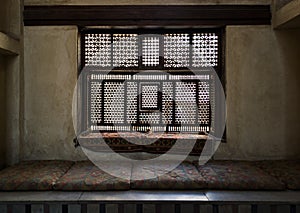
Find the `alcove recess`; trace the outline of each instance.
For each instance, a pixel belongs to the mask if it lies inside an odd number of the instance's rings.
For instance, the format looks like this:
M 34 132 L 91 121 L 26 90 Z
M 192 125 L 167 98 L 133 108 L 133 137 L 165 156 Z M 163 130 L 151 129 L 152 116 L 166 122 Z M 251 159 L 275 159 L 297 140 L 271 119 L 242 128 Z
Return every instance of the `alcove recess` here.
M 3 168 L 4 166 L 13 164 L 19 162 L 19 149 L 21 129 L 20 128 L 20 121 L 22 109 L 20 108 L 22 100 L 21 93 L 22 84 L 21 84 L 23 64 L 23 23 L 22 18 L 23 4 L 23 0 L 2 0 L 0 10 L 0 139 L 0 168 Z

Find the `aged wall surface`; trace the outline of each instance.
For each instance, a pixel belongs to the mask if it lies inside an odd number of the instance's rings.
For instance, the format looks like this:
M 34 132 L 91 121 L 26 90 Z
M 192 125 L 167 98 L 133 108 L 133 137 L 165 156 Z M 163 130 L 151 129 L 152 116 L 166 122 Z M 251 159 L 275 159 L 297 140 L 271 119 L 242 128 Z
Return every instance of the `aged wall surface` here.
M 220 146 L 215 157 L 225 159 L 272 159 L 291 158 L 298 157 L 300 153 L 300 142 L 298 134 L 300 118 L 298 111 L 300 104 L 299 86 L 300 78 L 300 65 L 298 57 L 300 49 L 299 42 L 300 30 L 288 31 L 273 31 L 270 26 L 228 26 L 226 30 L 226 50 L 227 100 L 227 143 Z
M 294 0 L 275 0 L 275 5 L 276 9 L 280 9 L 281 8 L 290 2 Z
M 22 31 L 23 25 L 21 21 L 21 9 L 23 5 L 23 0 L 2 0 L 0 8 L 0 31 L 4 37 L 14 41 L 14 45 L 10 46 L 10 42 L 7 43 L 7 46 L 15 51 L 14 54 L 10 55 L 4 49 L 0 54 L 8 54 L 5 56 L 0 55 L 2 59 L 0 67 L 1 71 L 6 73 L 1 73 L 1 87 L 0 85 L 1 93 L 1 97 L 5 96 L 5 101 L 1 102 L 1 112 L 5 113 L 4 122 L 5 120 L 5 136 L 1 135 L 1 144 L 6 144 L 0 147 L 3 154 L 1 154 L 1 158 L 5 158 L 5 164 L 8 165 L 16 163 L 19 161 L 20 129 L 20 76 L 23 65 L 22 64 L 23 57 L 22 56 L 22 48 L 20 47 L 22 42 Z M 1 116 L 1 125 L 4 125 Z
M 6 163 L 9 165 L 19 162 L 20 152 L 20 138 L 21 140 L 20 131 L 20 99 L 20 73 L 22 68 L 21 61 L 21 56 L 11 56 L 6 58 Z
M 284 87 L 285 93 L 283 101 L 285 106 L 284 111 L 285 147 L 282 147 L 287 154 L 287 156 L 300 158 L 300 110 L 299 112 L 300 106 L 300 62 L 299 58 L 300 54 L 300 47 L 299 43 L 300 33 L 300 29 L 297 30 L 285 30 L 276 32 L 277 39 L 281 53 L 281 57 L 283 60 L 283 64 L 285 68 L 284 73 L 285 78 L 284 79 Z
M 227 143 L 220 146 L 215 156 L 216 159 L 243 159 L 247 160 L 262 159 L 277 159 L 298 157 L 300 153 L 299 147 L 300 139 L 297 132 L 300 128 L 300 117 L 298 111 L 300 107 L 299 95 L 300 67 L 298 39 L 300 35 L 300 30 L 274 32 L 270 26 L 228 26 L 226 30 L 226 60 L 227 86 Z M 75 135 L 73 130 L 71 114 L 72 95 L 76 80 L 77 68 L 77 27 L 25 27 L 25 137 L 22 151 L 23 159 L 69 159 L 76 160 L 86 158 L 79 149 L 75 150 L 72 143 L 72 139 Z
M 3 0 L 1 1 L 0 14 L 0 31 L 12 35 L 18 39 L 21 33 L 20 22 L 21 15 L 20 11 L 22 3 L 21 4 L 22 0 Z
M 6 82 L 5 77 L 5 57 L 1 55 L 0 56 L 0 137 L 2 140 L 1 139 L 0 144 L 0 170 L 5 164 L 5 140 L 4 141 L 3 139 L 5 139 L 6 124 L 6 90 L 5 86 Z
M 25 35 L 24 43 L 25 47 L 24 68 L 25 81 L 24 138 L 22 153 L 23 159 L 71 159 L 76 160 L 81 159 L 83 155 L 80 153 L 80 149 L 75 150 L 72 141 L 75 136 L 72 121 L 72 99 L 77 77 L 77 27 L 68 26 L 70 27 L 25 27 L 24 33 Z

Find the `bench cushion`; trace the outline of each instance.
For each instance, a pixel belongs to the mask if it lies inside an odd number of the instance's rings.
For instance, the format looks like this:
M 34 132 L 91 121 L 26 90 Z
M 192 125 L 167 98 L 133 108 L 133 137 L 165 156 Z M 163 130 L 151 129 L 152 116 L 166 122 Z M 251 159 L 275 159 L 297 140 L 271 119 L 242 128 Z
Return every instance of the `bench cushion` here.
M 205 184 L 204 179 L 199 173 L 194 165 L 187 161 L 182 163 L 173 170 L 155 178 L 148 179 L 146 178 L 158 174 L 162 174 L 163 170 L 162 164 L 167 164 L 167 162 L 162 162 L 159 164 L 154 165 L 152 164 L 147 165 L 143 164 L 133 167 L 132 172 L 131 188 L 134 189 L 200 189 L 205 188 Z M 169 165 L 165 165 L 166 169 Z
M 55 183 L 54 188 L 56 190 L 84 190 L 82 191 L 91 190 L 125 190 L 130 188 L 130 177 L 131 173 L 124 172 L 124 179 L 119 178 L 111 175 L 101 170 L 90 161 L 79 161 L 74 164 L 68 172 Z M 122 170 L 122 165 L 114 165 L 114 170 Z
M 14 190 L 52 190 L 53 184 L 65 173 L 66 173 L 73 163 L 72 161 L 47 160 L 45 161 L 25 161 L 13 166 L 9 167 L 5 169 L 0 172 L 0 190 L 5 190 L 9 191 Z
M 204 165 L 199 165 L 196 164 L 200 174 L 204 177 L 207 184 L 207 189 L 215 189 L 238 190 L 281 190 L 285 188 L 285 187 L 280 181 L 253 165 L 253 162 L 241 161 L 211 161 Z
M 198 165 L 198 162 L 185 161 L 179 165 L 173 170 L 165 173 L 164 168 L 173 164 L 165 162 L 145 164 L 146 161 L 142 161 L 131 168 L 120 163 L 110 163 L 106 165 L 117 173 L 122 174 L 121 178 L 108 174 L 100 169 L 89 161 L 74 162 L 70 161 L 51 160 L 49 161 L 26 161 L 16 165 L 7 168 L 0 171 L 0 190 L 4 191 L 27 190 L 74 190 L 78 191 L 93 190 L 118 190 L 141 189 L 212 189 L 235 190 L 282 190 L 287 189 L 296 190 L 300 190 L 300 161 L 260 161 L 256 162 L 240 161 L 210 161 L 204 165 Z M 148 179 L 149 176 L 155 176 L 160 173 L 164 174 L 154 178 Z
M 296 190 L 300 190 L 300 160 L 291 160 L 289 161 L 263 161 L 257 162 L 257 166 L 265 171 L 269 174 L 278 179 L 289 189 Z

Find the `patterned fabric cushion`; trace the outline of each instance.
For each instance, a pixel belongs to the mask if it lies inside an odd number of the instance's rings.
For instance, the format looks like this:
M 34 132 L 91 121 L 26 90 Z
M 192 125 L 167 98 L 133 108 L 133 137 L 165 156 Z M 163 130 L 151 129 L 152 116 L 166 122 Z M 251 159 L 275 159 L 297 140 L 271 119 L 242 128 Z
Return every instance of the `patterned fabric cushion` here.
M 51 190 L 54 183 L 72 166 L 73 162 L 69 161 L 50 160 L 48 161 L 29 161 L 21 162 L 20 164 L 12 166 L 0 171 L 0 190 L 8 190 L 6 191 L 15 190 Z
M 196 165 L 200 173 L 205 179 L 208 189 L 215 189 L 238 190 L 280 190 L 285 188 L 283 184 L 275 178 L 268 174 L 262 170 L 254 166 L 252 162 L 240 161 L 211 161 L 204 165 Z
M 257 166 L 268 173 L 269 174 L 278 179 L 283 183 L 285 184 L 288 189 L 296 190 L 300 190 L 300 160 L 296 160 L 292 161 L 263 161 L 257 162 L 256 166 Z
M 164 169 L 162 169 L 172 165 L 165 162 L 160 164 L 153 165 L 153 164 L 149 165 L 141 164 L 143 165 L 134 166 L 132 172 L 131 188 L 134 189 L 200 189 L 205 188 L 205 182 L 203 177 L 199 173 L 194 165 L 187 161 L 182 163 L 173 170 L 163 175 Z M 163 174 L 155 178 L 148 179 L 147 177 L 152 177 L 157 174 Z
M 80 146 L 84 147 L 91 150 L 99 152 L 105 150 L 103 144 L 99 142 L 99 138 L 103 138 L 106 143 L 110 148 L 116 152 L 122 153 L 127 152 L 138 152 L 157 153 L 161 154 L 165 153 L 172 148 L 178 139 L 183 140 L 187 143 L 195 143 L 193 148 L 189 154 L 192 155 L 199 155 L 202 151 L 207 139 L 206 135 L 191 134 L 165 133 L 151 133 L 151 134 L 136 132 L 120 132 L 116 133 L 110 132 L 103 132 L 101 133 L 92 133 L 84 134 L 79 137 L 80 142 Z M 186 145 L 179 147 L 173 151 L 173 153 L 180 154 L 185 153 L 186 149 Z
M 56 190 L 79 190 L 83 191 L 88 190 L 125 190 L 130 188 L 130 177 L 131 173 L 124 170 L 124 179 L 119 178 L 111 175 L 101 170 L 90 161 L 81 161 L 75 163 L 67 173 L 55 183 L 54 188 Z M 122 165 L 114 165 L 114 171 L 118 170 L 122 170 Z

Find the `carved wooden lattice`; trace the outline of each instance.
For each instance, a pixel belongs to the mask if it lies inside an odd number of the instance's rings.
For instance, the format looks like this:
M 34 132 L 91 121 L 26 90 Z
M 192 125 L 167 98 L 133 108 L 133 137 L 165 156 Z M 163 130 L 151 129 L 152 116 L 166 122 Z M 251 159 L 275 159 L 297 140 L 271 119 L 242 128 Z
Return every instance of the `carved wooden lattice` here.
M 107 75 L 98 74 L 96 70 L 89 75 L 89 90 L 90 96 L 88 105 L 89 107 L 89 125 L 92 130 L 111 131 L 133 131 L 131 130 L 145 131 L 150 128 L 154 131 L 165 131 L 208 132 L 210 129 L 211 119 L 210 88 L 213 82 L 209 74 L 190 75 L 186 74 L 182 75 L 171 75 L 154 72 L 146 74 L 138 75 L 129 74 L 117 75 L 111 73 Z
M 153 34 L 123 33 L 96 33 L 84 33 L 84 46 L 83 50 L 84 66 L 94 68 L 88 75 L 88 98 L 87 103 L 88 117 L 87 124 L 90 129 L 96 131 L 145 131 L 149 129 L 157 131 L 209 132 L 213 129 L 215 108 L 214 103 L 214 78 L 207 67 L 220 68 L 220 35 L 215 32 L 200 32 Z M 155 71 L 134 75 L 140 70 L 154 70 L 168 70 L 165 74 Z M 119 73 L 113 72 L 104 75 L 103 70 L 109 71 L 107 68 L 119 69 Z M 131 71 L 120 72 L 122 69 Z M 187 72 L 190 68 L 194 72 Z M 171 70 L 178 70 L 174 74 Z
M 197 33 L 189 33 L 143 34 L 130 33 L 120 34 L 84 33 L 84 66 L 97 66 L 103 68 L 111 67 L 112 68 L 130 68 L 147 69 L 156 68 L 165 69 L 192 68 L 215 67 L 220 66 L 220 37 L 219 33 L 213 32 L 201 32 Z

